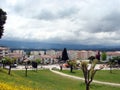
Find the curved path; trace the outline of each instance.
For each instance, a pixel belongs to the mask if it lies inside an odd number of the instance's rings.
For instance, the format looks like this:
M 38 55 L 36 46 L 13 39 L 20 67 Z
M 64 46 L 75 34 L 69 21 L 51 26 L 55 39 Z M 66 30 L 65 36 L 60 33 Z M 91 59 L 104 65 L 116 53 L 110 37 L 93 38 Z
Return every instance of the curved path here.
M 66 74 L 62 73 L 58 71 L 52 70 L 52 68 L 49 70 L 54 73 L 58 74 L 62 76 L 66 76 L 67 77 L 79 80 L 83 80 L 84 82 L 84 78 L 79 77 Z M 116 83 L 105 82 L 94 80 L 93 81 L 94 83 L 103 84 L 105 85 L 118 86 L 120 87 L 120 84 Z

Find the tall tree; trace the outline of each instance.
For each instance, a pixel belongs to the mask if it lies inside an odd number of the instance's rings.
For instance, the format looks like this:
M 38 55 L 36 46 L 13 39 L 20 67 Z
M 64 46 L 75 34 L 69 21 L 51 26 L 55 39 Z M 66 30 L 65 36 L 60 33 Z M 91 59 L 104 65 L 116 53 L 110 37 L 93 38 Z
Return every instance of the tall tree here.
M 0 39 L 2 37 L 4 30 L 4 26 L 3 25 L 5 24 L 7 17 L 6 15 L 8 14 L 0 8 Z
M 106 60 L 107 57 L 106 52 L 102 52 L 102 60 Z
M 65 63 L 66 61 L 67 60 L 69 59 L 67 52 L 67 49 L 65 47 L 62 53 L 62 59 Z

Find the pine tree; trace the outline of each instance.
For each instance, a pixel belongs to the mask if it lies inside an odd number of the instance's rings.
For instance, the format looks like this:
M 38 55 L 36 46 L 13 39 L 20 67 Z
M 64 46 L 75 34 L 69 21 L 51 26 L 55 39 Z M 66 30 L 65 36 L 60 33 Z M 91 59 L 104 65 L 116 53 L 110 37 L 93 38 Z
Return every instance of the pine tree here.
M 69 58 L 67 53 L 67 49 L 65 47 L 62 53 L 62 59 L 65 63 Z

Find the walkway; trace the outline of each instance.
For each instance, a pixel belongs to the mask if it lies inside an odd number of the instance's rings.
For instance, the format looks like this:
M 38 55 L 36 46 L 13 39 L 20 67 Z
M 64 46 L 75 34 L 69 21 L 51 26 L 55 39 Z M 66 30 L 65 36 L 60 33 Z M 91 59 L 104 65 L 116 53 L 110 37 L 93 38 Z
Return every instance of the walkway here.
M 83 80 L 84 82 L 84 78 L 79 77 L 66 74 L 62 73 L 61 72 L 50 69 L 51 72 L 58 74 L 62 76 L 63 76 L 75 79 L 79 80 Z M 94 83 L 103 84 L 105 85 L 118 86 L 120 87 L 120 84 L 116 83 L 105 82 L 94 80 L 93 81 Z

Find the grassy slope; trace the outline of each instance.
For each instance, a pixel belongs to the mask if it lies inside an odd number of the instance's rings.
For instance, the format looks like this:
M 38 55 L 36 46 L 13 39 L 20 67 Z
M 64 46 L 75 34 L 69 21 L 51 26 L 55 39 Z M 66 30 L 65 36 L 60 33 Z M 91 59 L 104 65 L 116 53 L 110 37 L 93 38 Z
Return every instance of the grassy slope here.
M 108 71 L 106 70 L 100 70 L 102 71 L 98 71 L 95 76 L 94 80 L 104 81 L 107 82 L 120 83 L 120 70 L 115 70 L 111 71 L 114 73 L 110 73 L 109 69 Z M 69 73 L 71 72 L 67 70 L 63 70 L 62 72 L 68 74 L 77 76 L 82 77 L 83 77 L 83 74 L 81 70 L 74 70 L 74 73 Z
M 35 89 L 42 90 L 85 90 L 85 86 L 83 82 L 77 80 L 71 79 L 57 75 L 53 73 L 48 70 L 42 70 L 37 72 L 33 71 L 28 71 L 28 77 L 25 77 L 24 74 L 25 71 L 12 71 L 12 75 L 10 76 L 6 74 L 8 73 L 4 70 L 2 71 L 0 71 L 0 81 L 2 82 L 6 82 L 11 85 L 14 85 L 21 86 L 21 85 L 26 87 L 33 88 L 33 90 L 37 90 Z M 120 87 L 114 87 L 101 85 L 95 84 L 94 83 L 91 87 L 91 90 L 106 90 L 104 89 L 109 90 L 120 90 Z

